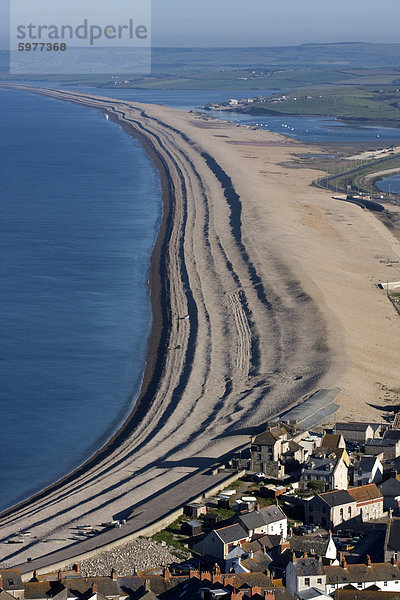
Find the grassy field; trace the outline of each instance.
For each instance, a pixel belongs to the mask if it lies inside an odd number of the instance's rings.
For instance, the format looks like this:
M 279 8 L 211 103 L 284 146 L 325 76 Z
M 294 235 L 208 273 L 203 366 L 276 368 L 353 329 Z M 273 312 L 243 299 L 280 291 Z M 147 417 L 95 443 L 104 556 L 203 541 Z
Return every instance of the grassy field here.
M 350 119 L 380 120 L 395 121 L 400 120 L 400 89 L 392 86 L 382 86 L 377 89 L 372 89 L 366 86 L 347 86 L 331 87 L 320 88 L 311 88 L 306 91 L 292 93 L 288 95 L 287 99 L 276 103 L 259 103 L 250 105 L 241 111 L 251 114 L 314 115 L 340 117 Z
M 252 48 L 152 48 L 152 68 L 149 76 L 139 76 L 130 71 L 131 58 L 128 49 L 113 49 L 114 54 L 119 52 L 117 64 L 123 66 L 122 73 L 115 72 L 104 75 L 96 74 L 40 76 L 31 75 L 34 80 L 49 81 L 62 81 L 67 85 L 92 85 L 100 87 L 107 85 L 114 86 L 116 75 L 123 81 L 129 81 L 124 87 L 155 89 L 237 89 L 250 90 L 273 89 L 290 91 L 306 86 L 325 85 L 345 83 L 374 85 L 395 84 L 400 78 L 400 44 L 339 43 L 335 44 L 306 44 L 299 46 Z M 0 51 L 0 78 L 5 79 L 21 79 L 30 80 L 29 76 L 13 76 L 8 73 L 9 58 L 7 51 Z M 101 47 L 98 51 L 98 61 L 102 63 L 102 53 L 108 51 Z

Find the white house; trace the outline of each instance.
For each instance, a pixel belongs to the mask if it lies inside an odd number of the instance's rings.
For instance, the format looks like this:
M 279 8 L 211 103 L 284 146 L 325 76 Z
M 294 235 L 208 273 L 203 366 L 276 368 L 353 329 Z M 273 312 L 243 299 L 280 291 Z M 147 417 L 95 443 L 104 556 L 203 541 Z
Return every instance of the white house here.
M 347 564 L 343 558 L 339 566 L 325 566 L 326 580 L 326 593 L 333 594 L 335 590 L 346 586 L 351 585 L 357 589 L 362 590 L 374 585 L 382 591 L 400 591 L 400 570 L 397 564 L 385 563 L 372 563 L 368 556 L 367 564 Z
M 360 460 L 355 463 L 354 468 L 354 486 L 360 486 L 372 483 L 378 484 L 382 482 L 383 478 L 383 466 L 380 460 L 376 456 L 370 455 L 363 455 Z
M 302 558 L 296 559 L 294 553 L 292 555 L 292 559 L 288 564 L 286 568 L 286 587 L 289 592 L 296 596 L 302 592 L 312 588 L 325 592 L 326 580 L 326 575 L 322 561 L 315 557 L 311 558 Z
M 195 551 L 201 554 L 208 554 L 220 559 L 225 559 L 234 548 L 242 543 L 250 540 L 250 537 L 247 531 L 239 524 L 234 524 L 229 526 L 214 530 L 209 533 L 203 538 L 192 545 Z
M 248 553 L 243 550 L 240 546 L 236 546 L 236 547 L 232 549 L 230 553 L 226 556 L 225 561 L 225 573 L 246 573 L 251 572 L 242 565 L 241 561 L 245 559 L 249 556 Z
M 284 541 L 287 537 L 287 517 L 280 507 L 276 505 L 273 505 L 256 511 L 250 512 L 244 514 L 239 517 L 239 521 L 243 528 L 247 530 L 248 534 L 252 536 L 256 534 L 279 535 Z

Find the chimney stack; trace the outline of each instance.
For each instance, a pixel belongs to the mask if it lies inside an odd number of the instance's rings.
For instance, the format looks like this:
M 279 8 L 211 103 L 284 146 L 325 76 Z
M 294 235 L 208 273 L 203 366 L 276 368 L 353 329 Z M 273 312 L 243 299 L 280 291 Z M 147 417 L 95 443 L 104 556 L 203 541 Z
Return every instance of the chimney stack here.
M 0 574 L 0 589 L 3 589 L 3 581 L 1 573 Z
M 91 589 L 92 593 L 94 594 L 98 592 L 98 587 L 96 583 L 94 582 L 92 582 Z
M 111 578 L 113 581 L 117 581 L 117 576 L 118 578 L 117 572 L 115 568 L 112 568 L 111 573 Z
M 219 565 L 217 564 L 219 563 L 215 563 L 214 567 L 213 572 L 215 575 L 219 575 L 221 574 L 221 570 Z
M 257 594 L 261 595 L 261 587 L 257 586 L 252 586 L 251 589 L 251 595 L 252 597 Z
M 340 553 L 340 566 L 344 569 L 348 568 L 347 567 L 347 563 L 343 553 Z
M 79 574 L 80 572 L 80 568 L 78 563 L 75 563 L 73 566 L 73 570 L 77 573 Z
M 367 560 L 367 565 L 370 569 L 372 564 L 371 560 L 370 555 L 368 555 L 366 556 Z

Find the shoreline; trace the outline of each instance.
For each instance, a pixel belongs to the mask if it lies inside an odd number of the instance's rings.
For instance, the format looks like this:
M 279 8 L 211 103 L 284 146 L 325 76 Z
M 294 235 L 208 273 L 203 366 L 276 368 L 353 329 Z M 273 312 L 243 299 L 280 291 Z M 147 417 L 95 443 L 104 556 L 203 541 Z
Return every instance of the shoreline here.
M 397 252 L 392 239 L 375 218 L 350 205 L 336 206 L 326 192 L 309 187 L 316 171 L 310 169 L 295 173 L 283 165 L 293 151 L 306 146 L 269 132 L 248 130 L 224 123 L 207 123 L 183 111 L 65 91 L 21 88 L 29 91 L 103 110 L 130 133 L 144 136 L 164 172 L 164 200 L 170 199 L 152 256 L 151 298 L 160 298 L 159 313 L 155 307 L 153 327 L 162 321 L 167 324 L 149 344 L 140 404 L 131 416 L 107 444 L 77 470 L 1 516 L 2 543 L 19 528 L 29 529 L 36 538 L 23 548 L 0 547 L 5 562 L 14 564 L 52 552 L 52 537 L 69 539 L 70 531 L 83 521 L 96 525 L 111 518 L 127 519 L 131 527 L 157 496 L 172 490 L 175 502 L 185 498 L 195 477 L 204 476 L 240 447 L 269 420 L 320 388 L 342 387 L 340 398 L 346 417 L 351 417 L 361 396 L 366 419 L 372 416 L 376 380 L 392 386 L 397 379 L 396 350 L 400 324 L 391 320 L 391 310 L 371 280 L 386 280 L 386 265 L 377 261 L 373 253 Z M 379 335 L 381 349 L 365 367 L 365 353 L 372 350 Z M 92 543 L 101 544 L 102 532 Z M 158 279 L 153 278 L 159 260 Z M 371 322 L 371 310 L 377 317 Z
M 128 124 L 121 121 L 117 116 L 99 106 L 97 110 L 109 115 L 110 120 L 117 124 L 129 135 L 139 140 L 144 150 L 151 160 L 160 175 L 162 214 L 156 240 L 152 252 L 148 269 L 150 298 L 152 314 L 152 323 L 147 345 L 144 370 L 139 393 L 133 408 L 112 436 L 106 440 L 104 444 L 75 469 L 21 501 L 0 512 L 0 519 L 10 515 L 70 482 L 91 467 L 101 462 L 132 434 L 139 420 L 149 406 L 145 404 L 152 392 L 154 392 L 162 372 L 163 366 L 160 362 L 161 354 L 161 345 L 166 343 L 170 326 L 168 308 L 168 297 L 165 291 L 165 284 L 162 280 L 166 278 L 165 261 L 165 249 L 168 242 L 168 234 L 173 216 L 173 207 L 171 183 L 167 168 L 146 136 L 135 130 Z M 5 84 L 0 87 L 42 95 L 55 99 L 51 95 L 41 92 L 40 88 L 34 89 L 21 89 L 21 87 Z M 82 105 L 79 101 L 74 103 Z M 64 101 L 62 98 L 55 98 Z

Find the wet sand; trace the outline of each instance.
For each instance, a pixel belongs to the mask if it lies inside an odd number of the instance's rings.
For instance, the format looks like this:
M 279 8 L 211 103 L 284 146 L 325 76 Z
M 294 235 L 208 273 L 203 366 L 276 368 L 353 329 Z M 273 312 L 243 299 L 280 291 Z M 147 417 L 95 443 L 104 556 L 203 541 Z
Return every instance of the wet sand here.
M 292 153 L 309 152 L 315 149 L 275 134 L 217 122 L 169 108 L 95 97 L 77 92 L 40 90 L 42 94 L 103 110 L 130 134 L 140 138 L 162 176 L 164 216 L 151 264 L 151 293 L 153 308 L 153 324 L 142 391 L 135 410 L 115 437 L 80 469 L 35 497 L 1 516 L 0 538 L 2 542 L 19 529 L 28 529 L 38 538 L 19 548 L 0 542 L 0 561 L 12 565 L 60 548 L 60 544 L 43 541 L 56 538 L 71 538 L 72 528 L 81 523 L 100 524 L 202 468 L 250 440 L 249 436 L 271 417 L 321 387 L 341 387 L 339 418 L 381 419 L 382 411 L 370 405 L 384 406 L 379 385 L 399 388 L 398 361 L 400 345 L 400 320 L 383 292 L 375 286 L 379 281 L 400 279 L 396 262 L 390 268 L 387 259 L 400 260 L 400 244 L 374 216 L 354 206 L 335 202 L 326 191 L 309 187 L 318 174 L 315 170 L 287 168 Z

